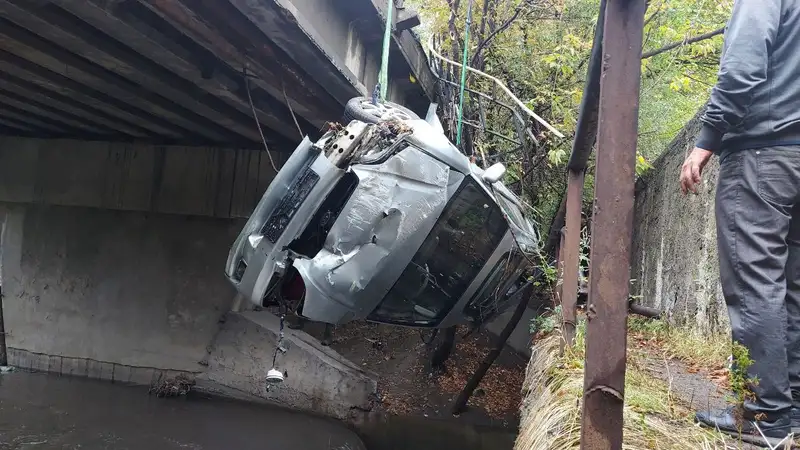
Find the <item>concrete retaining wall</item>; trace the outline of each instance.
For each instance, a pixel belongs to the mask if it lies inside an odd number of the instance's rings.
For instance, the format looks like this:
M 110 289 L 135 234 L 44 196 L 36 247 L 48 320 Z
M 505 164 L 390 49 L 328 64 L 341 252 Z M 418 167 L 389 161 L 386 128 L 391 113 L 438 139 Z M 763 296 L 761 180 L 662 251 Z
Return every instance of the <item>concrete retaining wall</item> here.
M 364 371 L 328 347 L 323 347 L 316 339 L 301 331 L 284 328 L 285 337 L 281 345 L 285 352 L 279 351 L 276 360 L 276 367 L 287 375 L 285 381 L 279 386 L 268 388 L 265 382 L 266 371 L 271 368 L 280 331 L 279 318 L 267 312 L 249 311 L 228 316 L 218 335 L 211 346 L 208 371 L 200 376 L 200 380 L 213 382 L 234 389 L 239 392 L 300 410 L 311 411 L 329 416 L 356 422 L 361 422 L 372 409 L 377 398 L 377 377 Z
M 241 221 L 39 205 L 6 205 L 5 232 L 3 242 L 3 303 L 8 347 L 36 353 L 86 359 L 131 366 L 201 372 L 208 346 L 218 329 L 218 321 L 231 305 L 235 290 L 226 281 L 222 271 L 230 244 L 239 232 Z
M 672 323 L 690 326 L 702 331 L 726 331 L 729 326 L 719 281 L 719 267 L 716 248 L 716 228 L 714 216 L 714 195 L 719 170 L 717 158 L 713 158 L 706 169 L 699 195 L 682 196 L 678 179 L 683 160 L 692 148 L 701 124 L 696 117 L 680 133 L 650 171 L 637 182 L 634 236 L 631 272 L 634 283 L 632 294 L 641 296 L 642 304 L 663 309 Z

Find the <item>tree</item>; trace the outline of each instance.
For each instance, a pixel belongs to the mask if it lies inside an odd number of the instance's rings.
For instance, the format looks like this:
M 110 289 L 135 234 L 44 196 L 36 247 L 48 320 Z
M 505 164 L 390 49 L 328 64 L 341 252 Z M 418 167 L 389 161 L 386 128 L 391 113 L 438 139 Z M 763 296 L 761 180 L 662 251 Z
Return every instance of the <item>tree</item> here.
M 465 151 L 480 160 L 503 161 L 509 169 L 508 183 L 524 196 L 543 226 L 548 226 L 560 203 L 564 187 L 564 165 L 568 157 L 570 138 L 576 123 L 600 0 L 416 0 L 423 20 L 423 40 L 433 35 L 440 50 L 452 59 L 460 61 L 464 43 L 467 8 L 472 3 L 472 20 L 469 44 L 470 65 L 501 79 L 533 110 L 564 133 L 568 138 L 560 140 L 536 123 L 531 123 L 528 132 L 537 139 L 532 145 L 519 147 L 504 139 L 517 133 L 508 111 L 475 94 L 468 94 L 464 114 L 470 123 L 484 125 L 491 133 L 468 126 Z M 733 0 L 650 0 L 645 21 L 643 72 L 640 114 L 639 170 L 643 170 L 666 148 L 668 143 L 705 102 L 715 81 L 722 40 L 722 28 L 730 13 Z M 472 90 L 495 95 L 490 84 L 477 77 L 469 77 L 467 85 Z M 445 108 L 445 123 L 454 126 L 452 98 L 450 108 Z M 587 200 L 591 197 L 592 167 L 587 175 Z

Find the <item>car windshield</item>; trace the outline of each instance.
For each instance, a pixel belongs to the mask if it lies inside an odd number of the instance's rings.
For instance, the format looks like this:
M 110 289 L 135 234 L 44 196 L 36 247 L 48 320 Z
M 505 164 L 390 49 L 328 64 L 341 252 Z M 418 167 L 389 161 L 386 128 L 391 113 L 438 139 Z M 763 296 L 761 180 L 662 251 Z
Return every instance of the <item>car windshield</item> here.
M 508 229 L 508 225 L 500 209 L 484 190 L 473 180 L 468 178 L 453 197 L 416 254 L 393 287 L 368 319 L 377 321 L 416 326 L 436 326 L 459 300 L 478 274 L 497 247 Z
M 517 205 L 505 196 L 498 192 L 497 191 L 495 196 L 499 204 L 510 220 L 515 226 L 527 234 L 533 235 L 535 232 L 532 226 Z

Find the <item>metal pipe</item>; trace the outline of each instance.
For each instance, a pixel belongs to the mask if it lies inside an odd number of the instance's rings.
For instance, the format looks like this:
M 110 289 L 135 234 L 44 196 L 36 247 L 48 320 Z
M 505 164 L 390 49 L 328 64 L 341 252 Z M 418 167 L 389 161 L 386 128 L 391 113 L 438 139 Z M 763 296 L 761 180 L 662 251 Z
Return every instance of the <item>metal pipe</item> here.
M 659 319 L 662 315 L 662 311 L 656 308 L 648 307 L 632 302 L 630 302 L 629 307 L 629 313 L 640 315 L 644 317 L 655 319 Z
M 389 54 L 393 21 L 394 0 L 387 0 L 387 6 L 386 21 L 383 40 L 382 49 L 381 65 L 379 74 L 380 96 L 380 100 L 385 101 L 388 93 L 388 74 Z
M 520 295 L 518 304 L 512 316 L 498 337 L 493 348 L 487 355 L 468 381 L 455 401 L 451 410 L 452 414 L 457 415 L 462 413 L 474 391 L 478 386 L 494 362 L 501 353 L 512 333 L 517 327 L 528 306 L 530 299 L 533 294 L 533 282 L 528 282 L 513 295 Z
M 571 171 L 585 171 L 590 156 L 597 136 L 597 117 L 599 104 L 600 80 L 602 65 L 602 45 L 605 24 L 604 20 L 607 0 L 601 0 L 599 13 L 597 22 L 584 92 L 579 111 L 579 117 L 570 157 L 566 168 Z M 566 195 L 562 201 L 552 222 L 545 249 L 546 254 L 555 251 L 557 245 L 558 231 L 565 225 L 566 203 Z
M 570 346 L 574 345 L 576 330 L 576 315 L 578 291 L 579 271 L 581 217 L 582 201 L 584 181 L 584 171 L 569 170 L 568 175 L 566 217 L 566 230 L 563 236 L 564 243 L 563 248 L 563 286 L 561 299 L 563 327 L 563 335 L 566 345 Z
M 595 173 L 595 204 L 593 216 L 589 297 L 587 311 L 587 327 L 581 443 L 581 450 L 622 449 L 627 320 L 630 277 L 630 256 L 633 222 L 635 169 L 643 28 L 646 0 L 607 0 L 604 28 L 602 68 L 598 121 L 598 154 Z
M 575 171 L 584 171 L 596 140 L 598 127 L 598 113 L 600 94 L 600 81 L 602 69 L 603 44 L 605 25 L 604 20 L 607 0 L 601 0 L 598 21 L 596 26 L 592 50 L 587 74 L 587 78 L 580 107 L 578 121 L 570 158 L 568 162 L 567 169 Z

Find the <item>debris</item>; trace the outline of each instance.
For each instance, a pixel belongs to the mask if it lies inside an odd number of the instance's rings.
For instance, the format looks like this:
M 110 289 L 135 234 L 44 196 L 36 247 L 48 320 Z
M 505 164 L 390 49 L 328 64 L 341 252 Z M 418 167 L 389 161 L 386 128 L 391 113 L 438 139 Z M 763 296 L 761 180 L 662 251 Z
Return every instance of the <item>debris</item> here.
M 331 131 L 338 132 L 342 130 L 344 128 L 343 125 L 337 122 L 326 122 L 323 126 L 321 131 L 328 132 L 326 131 Z
M 448 374 L 428 379 L 428 365 L 431 349 L 420 338 L 419 330 L 360 322 L 352 322 L 337 329 L 339 339 L 333 348 L 355 363 L 377 374 L 381 391 L 381 406 L 388 413 L 394 415 L 412 415 L 420 417 L 425 413 L 432 417 L 445 414 L 449 417 L 449 406 L 491 347 L 492 337 L 483 329 L 465 338 L 460 338 L 448 363 Z M 506 353 L 499 363 L 493 366 L 478 388 L 484 394 L 473 397 L 469 404 L 472 408 L 486 412 L 478 415 L 488 420 L 512 420 L 519 414 L 525 359 Z M 374 347 L 374 342 L 382 342 L 380 348 Z
M 149 394 L 155 394 L 158 398 L 167 397 L 175 397 L 187 395 L 196 383 L 195 380 L 184 374 L 180 374 L 174 377 L 168 377 L 152 385 L 149 391 Z
M 13 372 L 16 370 L 15 367 L 11 366 L 0 366 L 0 374 L 5 374 Z

